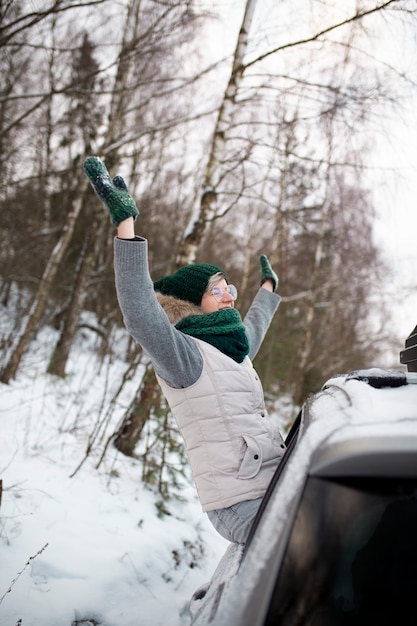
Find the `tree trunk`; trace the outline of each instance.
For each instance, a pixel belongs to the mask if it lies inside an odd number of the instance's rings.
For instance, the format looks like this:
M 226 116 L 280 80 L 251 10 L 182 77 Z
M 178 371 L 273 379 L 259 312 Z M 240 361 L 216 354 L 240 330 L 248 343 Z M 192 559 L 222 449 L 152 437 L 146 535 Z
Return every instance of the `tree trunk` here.
M 101 239 L 101 233 L 107 217 L 101 207 L 97 204 L 99 210 L 95 209 L 94 225 L 86 233 L 78 268 L 72 290 L 69 306 L 66 313 L 62 330 L 60 337 L 51 357 L 47 371 L 51 374 L 64 377 L 66 372 L 66 367 L 72 345 L 79 326 L 79 321 L 87 294 L 87 288 L 97 253 L 97 246 Z
M 198 250 L 209 225 L 216 215 L 218 209 L 217 204 L 217 187 L 223 173 L 223 161 L 226 150 L 226 139 L 236 105 L 236 97 L 241 85 L 244 69 L 244 57 L 247 50 L 249 34 L 256 6 L 258 0 L 247 0 L 244 15 L 235 50 L 232 68 L 228 83 L 218 115 L 213 134 L 204 180 L 204 191 L 201 197 L 199 210 L 182 241 L 177 258 L 177 266 L 195 262 Z
M 120 428 L 116 434 L 114 442 L 115 446 L 119 451 L 128 456 L 133 456 L 135 447 L 140 439 L 143 429 L 148 419 L 153 407 L 159 407 L 160 404 L 161 394 L 152 366 L 148 365 L 145 372 L 137 399 L 126 415 Z
M 319 291 L 320 273 L 322 262 L 324 240 L 328 223 L 330 207 L 330 202 L 325 200 L 323 206 L 321 218 L 318 228 L 313 267 L 310 283 L 310 288 L 307 300 L 307 306 L 303 326 L 304 330 L 299 353 L 298 363 L 296 363 L 296 368 L 295 385 L 293 395 L 293 400 L 295 405 L 299 405 L 303 402 L 308 391 L 305 387 L 305 380 L 308 367 L 311 349 L 316 307 Z
M 94 256 L 91 250 L 86 251 L 91 242 L 91 233 L 89 232 L 86 237 L 79 261 L 79 266 L 77 270 L 70 301 L 64 320 L 63 327 L 58 342 L 55 347 L 46 372 L 57 376 L 64 377 L 67 362 L 72 344 L 79 325 L 79 319 L 86 294 L 86 288 L 90 275 Z

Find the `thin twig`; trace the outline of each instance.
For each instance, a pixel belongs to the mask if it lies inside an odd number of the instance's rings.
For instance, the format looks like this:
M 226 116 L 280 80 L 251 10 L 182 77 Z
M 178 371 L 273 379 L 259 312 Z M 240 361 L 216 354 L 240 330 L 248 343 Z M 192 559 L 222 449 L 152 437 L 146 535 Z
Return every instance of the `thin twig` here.
M 15 584 L 26 569 L 35 558 L 43 553 L 43 551 L 47 548 L 48 544 L 47 542 L 35 555 L 29 557 L 23 568 L 16 576 L 12 581 L 9 587 L 0 599 L 0 604 L 2 603 L 6 595 L 11 592 L 12 589 Z

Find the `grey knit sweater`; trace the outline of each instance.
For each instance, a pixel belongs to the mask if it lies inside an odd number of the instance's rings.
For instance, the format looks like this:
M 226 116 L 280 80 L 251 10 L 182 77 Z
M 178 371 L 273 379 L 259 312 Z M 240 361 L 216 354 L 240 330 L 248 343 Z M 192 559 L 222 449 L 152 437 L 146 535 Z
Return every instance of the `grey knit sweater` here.
M 169 321 L 164 311 L 157 300 L 148 268 L 147 240 L 138 237 L 134 240 L 114 239 L 115 260 L 114 264 L 117 294 L 126 327 L 131 336 L 140 344 L 149 356 L 156 373 L 172 387 L 179 389 L 191 386 L 199 379 L 203 366 L 202 357 L 194 339 L 178 330 Z M 281 299 L 278 295 L 261 288 L 256 295 L 243 321 L 245 325 L 250 345 L 249 357 L 253 359 L 258 351 L 274 314 L 278 307 Z

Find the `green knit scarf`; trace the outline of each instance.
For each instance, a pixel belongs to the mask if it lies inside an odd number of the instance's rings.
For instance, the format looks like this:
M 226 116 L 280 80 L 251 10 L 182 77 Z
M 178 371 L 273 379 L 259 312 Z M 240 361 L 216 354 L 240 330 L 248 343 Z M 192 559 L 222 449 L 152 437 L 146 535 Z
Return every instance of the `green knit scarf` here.
M 241 363 L 249 352 L 249 342 L 244 324 L 238 311 L 232 307 L 207 314 L 187 317 L 176 324 L 176 328 L 189 335 L 204 341 L 212 345 L 228 356 L 234 359 L 236 362 Z

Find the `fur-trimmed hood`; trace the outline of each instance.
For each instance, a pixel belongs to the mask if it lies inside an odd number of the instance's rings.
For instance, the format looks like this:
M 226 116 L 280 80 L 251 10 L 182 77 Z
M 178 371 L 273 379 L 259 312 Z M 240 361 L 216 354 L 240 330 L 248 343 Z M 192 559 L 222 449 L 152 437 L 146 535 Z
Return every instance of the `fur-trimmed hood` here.
M 174 325 L 183 319 L 190 316 L 203 315 L 201 307 L 197 306 L 190 302 L 173 297 L 174 296 L 165 295 L 159 292 L 156 292 L 157 300 L 164 310 L 170 322 Z

